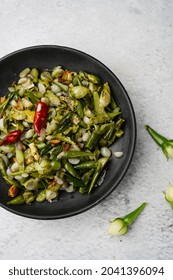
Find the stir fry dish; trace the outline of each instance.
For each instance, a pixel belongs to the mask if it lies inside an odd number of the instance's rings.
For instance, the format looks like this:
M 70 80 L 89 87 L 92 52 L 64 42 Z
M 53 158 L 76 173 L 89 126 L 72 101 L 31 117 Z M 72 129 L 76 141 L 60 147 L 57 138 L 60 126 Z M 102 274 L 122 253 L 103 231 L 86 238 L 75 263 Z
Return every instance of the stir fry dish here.
M 27 68 L 22 71 L 19 75 L 19 79 L 12 84 L 8 89 L 8 95 L 0 97 L 0 167 L 1 173 L 4 179 L 9 186 L 8 193 L 9 199 L 8 204 L 12 205 L 25 204 L 32 204 L 33 201 L 42 202 L 46 200 L 50 202 L 57 201 L 57 198 L 61 191 L 72 192 L 77 191 L 82 194 L 90 194 L 98 185 L 98 180 L 100 176 L 111 156 L 111 151 L 109 147 L 124 133 L 122 128 L 124 121 L 120 116 L 120 109 L 114 100 L 108 82 L 102 83 L 99 77 L 85 72 L 73 72 L 58 66 L 51 70 L 47 69 L 40 71 L 35 68 L 31 69 Z

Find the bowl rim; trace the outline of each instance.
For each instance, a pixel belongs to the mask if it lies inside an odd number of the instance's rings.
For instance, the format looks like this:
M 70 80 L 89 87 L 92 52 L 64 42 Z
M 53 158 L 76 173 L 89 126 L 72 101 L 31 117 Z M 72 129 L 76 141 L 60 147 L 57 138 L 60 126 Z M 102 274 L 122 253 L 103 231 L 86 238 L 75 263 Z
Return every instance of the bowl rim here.
M 86 206 L 67 214 L 61 214 L 60 216 L 56 215 L 51 216 L 47 215 L 44 216 L 28 214 L 29 213 L 23 213 L 18 211 L 13 208 L 9 207 L 5 205 L 0 202 L 0 206 L 6 210 L 15 214 L 19 216 L 32 219 L 43 220 L 51 220 L 67 218 L 80 214 L 96 206 L 110 195 L 120 183 L 124 177 L 128 170 L 132 161 L 136 146 L 137 132 L 137 124 L 136 120 L 135 111 L 129 96 L 125 88 L 119 79 L 106 65 L 96 58 L 89 54 L 85 52 L 71 47 L 58 45 L 46 44 L 42 44 L 44 45 L 36 45 L 22 48 L 9 53 L 1 58 L 0 59 L 0 63 L 7 59 L 8 58 L 14 55 L 24 52 L 37 49 L 46 49 L 53 48 L 59 50 L 63 50 L 75 52 L 76 54 L 80 54 L 90 58 L 98 64 L 99 64 L 109 72 L 112 76 L 118 83 L 121 89 L 125 95 L 128 105 L 132 119 L 131 119 L 133 127 L 133 132 L 131 142 L 131 146 L 130 153 L 128 156 L 126 164 L 121 175 L 114 185 L 103 195 L 95 201 Z

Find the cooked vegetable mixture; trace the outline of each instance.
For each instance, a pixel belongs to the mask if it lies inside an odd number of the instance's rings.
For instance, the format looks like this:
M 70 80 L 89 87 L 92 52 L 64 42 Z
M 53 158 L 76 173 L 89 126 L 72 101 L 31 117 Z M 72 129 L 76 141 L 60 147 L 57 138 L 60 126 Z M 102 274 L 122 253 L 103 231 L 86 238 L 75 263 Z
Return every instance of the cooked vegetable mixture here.
M 27 68 L 20 73 L 20 79 L 9 87 L 9 94 L 0 98 L 0 169 L 4 179 L 10 187 L 8 191 L 9 200 L 8 204 L 30 204 L 34 201 L 41 202 L 45 200 L 52 202 L 52 200 L 57 198 L 60 191 L 65 191 L 70 192 L 77 191 L 82 194 L 91 192 L 96 184 L 101 173 L 108 161 L 111 155 L 110 147 L 114 142 L 117 137 L 121 137 L 123 133 L 122 126 L 124 120 L 119 117 L 120 109 L 115 102 L 111 94 L 111 91 L 108 83 L 102 84 L 100 80 L 97 76 L 80 71 L 79 73 L 67 70 L 63 70 L 61 66 L 57 66 L 52 71 L 46 70 L 40 73 L 36 68 L 31 69 Z

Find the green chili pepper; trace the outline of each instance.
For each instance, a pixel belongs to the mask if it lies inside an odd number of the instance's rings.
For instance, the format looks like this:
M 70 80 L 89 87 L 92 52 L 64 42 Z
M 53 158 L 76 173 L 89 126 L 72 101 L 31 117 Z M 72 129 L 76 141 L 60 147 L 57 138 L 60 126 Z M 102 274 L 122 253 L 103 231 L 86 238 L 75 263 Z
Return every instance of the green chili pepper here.
M 96 162 L 94 161 L 86 161 L 84 162 L 83 162 L 75 166 L 75 169 L 80 169 L 78 170 L 83 169 L 90 169 L 95 167 Z
M 95 129 L 88 138 L 85 144 L 85 148 L 90 149 L 88 150 L 92 150 L 95 146 L 97 146 L 98 141 L 100 137 L 100 128 L 99 126 L 95 126 Z
M 111 112 L 109 112 L 107 113 L 110 118 L 112 119 L 119 115 L 120 114 L 121 114 L 120 108 L 118 107 Z
M 89 186 L 88 185 L 92 178 L 92 176 L 94 172 L 94 168 L 92 169 L 91 169 L 83 175 L 82 180 L 84 182 L 85 186 Z
M 85 185 L 83 181 L 79 179 L 76 178 L 64 173 L 64 178 L 71 184 L 75 187 L 79 187 L 77 188 L 81 187 L 85 187 Z
M 77 104 L 76 111 L 78 115 L 81 119 L 84 117 L 84 113 L 82 103 L 78 100 L 77 99 Z
M 116 138 L 117 137 L 121 137 L 123 135 L 124 131 L 120 129 L 124 122 L 124 119 L 119 119 L 115 124 L 115 130 L 113 134 L 108 141 L 107 144 L 108 147 L 112 145 L 114 142 Z
M 40 187 L 46 189 L 48 186 L 48 182 L 46 180 L 42 179 L 43 180 L 39 180 L 39 183 Z
M 110 222 L 110 224 L 108 232 L 109 235 L 114 236 L 122 235 L 126 234 L 128 230 L 128 226 L 134 222 L 139 215 L 143 210 L 147 204 L 148 203 L 143 203 L 135 210 L 122 218 L 117 218 Z
M 105 124 L 100 126 L 96 125 L 95 124 L 95 129 L 88 138 L 85 145 L 85 148 L 87 148 L 91 150 L 96 147 L 101 136 L 103 136 L 110 128 L 111 124 L 109 123 L 110 124 Z
M 61 133 L 68 129 L 71 125 L 72 124 L 72 120 L 73 112 L 69 112 L 71 113 L 66 114 L 61 120 L 58 125 L 58 127 L 56 131 L 56 132 Z
M 0 158 L 0 169 L 3 177 L 6 176 L 6 167 L 5 163 L 1 157 Z
M 46 198 L 46 189 L 43 190 L 37 195 L 36 200 L 38 202 L 43 202 Z
M 23 195 L 20 195 L 7 202 L 8 205 L 14 205 L 25 204 L 25 201 Z
M 29 91 L 28 92 L 27 91 L 25 95 L 30 99 L 32 103 L 36 104 L 38 102 L 39 98 L 36 97 L 33 92 Z
M 50 153 L 50 159 L 52 160 L 56 160 L 58 154 L 62 151 L 63 147 L 62 145 L 58 145 L 58 146 L 52 149 Z
M 78 189 L 79 193 L 84 194 L 88 193 L 88 188 L 89 190 L 88 186 L 84 187 L 81 187 Z
M 78 173 L 74 168 L 72 164 L 67 160 L 65 160 L 63 161 L 64 167 L 69 174 L 76 178 L 80 179 L 80 177 Z
M 63 157 L 64 158 L 76 158 L 81 157 L 92 156 L 93 154 L 89 151 L 79 151 L 73 150 L 69 150 L 67 151 L 66 151 Z
M 53 161 L 51 162 L 52 170 L 53 171 L 59 171 L 57 170 L 61 169 L 61 165 L 60 161 L 55 160 L 57 161 Z M 51 170 L 50 169 L 50 171 L 51 171 Z
M 52 149 L 52 145 L 51 144 L 47 144 L 46 146 L 41 149 L 40 154 L 42 156 L 46 154 Z
M 16 180 L 8 176 L 6 172 L 6 166 L 4 162 L 0 156 L 0 170 L 2 175 L 4 179 L 8 184 L 17 186 L 17 187 L 21 188 L 21 184 Z M 23 174 L 23 171 L 22 172 Z
M 97 161 L 95 171 L 89 188 L 89 193 L 91 192 L 101 172 L 105 166 L 109 159 L 110 158 L 105 157 L 103 158 L 101 158 Z
M 117 105 L 113 97 L 111 95 L 111 99 L 110 106 L 112 110 L 113 108 L 113 110 L 117 108 Z
M 158 146 L 160 146 L 167 159 L 169 158 L 173 158 L 173 140 L 170 140 L 157 133 L 155 130 L 150 127 L 150 126 L 147 125 L 145 126 L 147 130 L 151 136 Z
M 108 146 L 108 142 L 112 136 L 115 128 L 115 123 L 113 122 L 112 121 L 109 125 L 109 126 L 106 132 L 101 138 L 99 142 L 101 145 L 102 146 Z
M 71 138 L 67 136 L 64 136 L 60 134 L 57 134 L 55 138 L 57 138 L 57 139 L 62 141 L 63 142 L 68 143 L 72 145 L 75 145 L 75 142 L 71 140 Z

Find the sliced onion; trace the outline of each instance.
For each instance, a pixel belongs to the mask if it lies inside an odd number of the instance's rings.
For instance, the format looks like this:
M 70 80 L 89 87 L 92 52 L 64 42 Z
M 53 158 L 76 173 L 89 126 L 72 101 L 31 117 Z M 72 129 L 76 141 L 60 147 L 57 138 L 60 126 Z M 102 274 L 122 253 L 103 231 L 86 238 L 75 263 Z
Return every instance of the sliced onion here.
M 29 124 L 25 121 L 23 121 L 22 124 L 26 127 L 28 128 L 29 126 Z
M 57 159 L 61 159 L 65 154 L 64 150 L 63 152 L 60 153 L 57 157 Z
M 80 142 L 79 145 L 79 146 L 82 150 L 85 145 L 84 143 Z
M 20 78 L 18 81 L 18 84 L 23 84 L 23 83 L 27 82 L 27 78 L 25 76 L 24 78 Z
M 124 153 L 122 151 L 118 151 L 113 153 L 116 158 L 118 158 L 122 157 Z
M 30 175 L 28 173 L 24 173 L 20 176 L 24 177 L 22 178 L 26 178 Z
M 45 86 L 41 83 L 39 81 L 38 86 L 39 93 L 40 91 L 43 95 L 46 91 L 46 90 Z
M 84 86 L 88 86 L 88 81 L 84 80 L 82 82 L 83 87 Z
M 50 202 L 52 202 L 52 198 L 53 199 L 57 197 L 57 192 L 47 189 L 46 192 L 46 199 Z
M 39 103 L 37 107 L 37 113 L 39 113 L 41 111 L 42 107 L 40 103 Z
M 75 189 L 73 185 L 70 185 L 66 188 L 66 192 L 70 193 L 75 191 Z
M 20 139 L 22 142 L 25 138 L 25 134 L 26 136 L 27 131 L 25 131 L 21 134 Z
M 73 144 L 70 149 L 70 150 L 74 150 L 79 151 L 81 150 L 78 145 L 74 144 Z
M 66 181 L 62 184 L 61 188 L 62 190 L 66 190 L 68 186 L 68 183 Z
M 46 135 L 46 131 L 43 127 L 40 132 L 40 137 L 44 139 Z
M 16 161 L 13 165 L 12 163 L 11 170 L 13 172 L 15 172 L 19 170 L 19 165 Z
M 57 126 L 56 122 L 52 122 L 50 125 L 50 129 L 53 131 L 56 130 Z
M 55 84 L 52 84 L 51 87 L 51 91 L 56 94 L 60 92 L 61 92 L 61 90 L 59 86 Z
M 79 138 L 78 139 L 77 141 L 79 142 L 79 143 L 83 141 L 83 138 L 81 137 Z
M 14 100 L 12 100 L 11 103 L 12 106 L 16 108 L 17 106 L 17 102 Z
M 8 167 L 6 172 L 8 176 L 10 176 L 12 172 L 10 167 Z
M 59 92 L 55 95 L 59 97 L 62 95 L 62 92 Z
M 22 150 L 23 146 L 21 142 L 19 140 L 16 144 L 16 150 Z
M 80 161 L 80 159 L 78 158 L 72 158 L 68 159 L 69 162 L 74 165 L 78 164 Z
M 22 179 L 22 176 L 14 176 L 15 179 L 19 181 Z
M 62 185 L 64 182 L 61 178 L 57 177 L 56 179 L 56 183 Z
M 2 129 L 3 131 L 4 127 L 4 118 L 1 118 L 0 121 L 0 129 Z
M 46 97 L 42 97 L 41 100 L 43 102 L 47 105 L 49 105 L 49 99 Z
M 9 92 L 14 92 L 15 90 L 15 88 L 13 87 L 8 87 Z
M 25 138 L 28 139 L 32 137 L 33 137 L 34 133 L 34 129 L 31 129 L 27 131 L 25 135 Z
M 85 142 L 86 142 L 89 136 L 89 133 L 87 132 L 82 136 L 82 140 Z
M 53 136 L 50 135 L 46 136 L 46 140 L 48 140 L 48 141 L 52 139 L 52 137 Z
M 102 147 L 100 151 L 102 155 L 102 156 L 106 157 L 110 157 L 111 156 L 111 152 L 109 148 L 107 147 Z
M 31 108 L 33 104 L 28 100 L 26 98 L 22 98 L 22 102 L 24 107 L 27 108 Z
M 166 200 L 172 204 L 173 202 L 173 185 L 169 185 L 169 186 L 166 191 L 165 196 Z
M 90 119 L 87 117 L 85 115 L 83 119 L 84 123 L 89 124 L 90 123 Z

